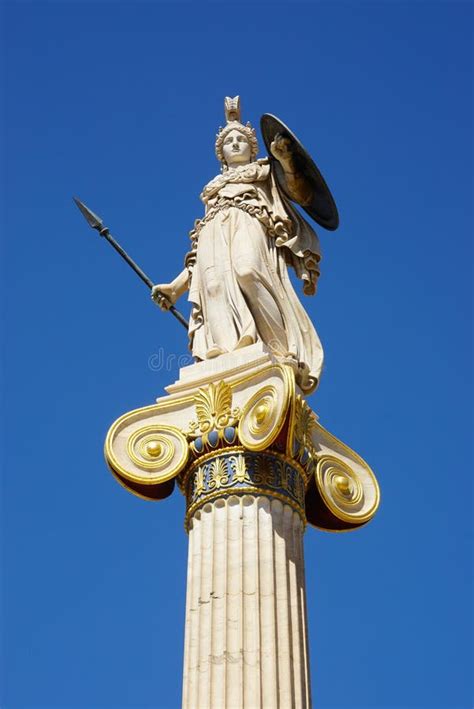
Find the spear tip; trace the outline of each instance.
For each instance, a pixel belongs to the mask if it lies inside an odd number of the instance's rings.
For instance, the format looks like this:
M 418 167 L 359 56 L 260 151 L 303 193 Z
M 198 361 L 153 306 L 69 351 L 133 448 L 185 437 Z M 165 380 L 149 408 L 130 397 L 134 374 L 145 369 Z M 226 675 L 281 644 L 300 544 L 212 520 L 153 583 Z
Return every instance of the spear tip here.
M 103 224 L 103 220 L 89 209 L 79 198 L 73 196 L 73 200 L 81 212 L 88 223 L 92 228 L 100 230 Z

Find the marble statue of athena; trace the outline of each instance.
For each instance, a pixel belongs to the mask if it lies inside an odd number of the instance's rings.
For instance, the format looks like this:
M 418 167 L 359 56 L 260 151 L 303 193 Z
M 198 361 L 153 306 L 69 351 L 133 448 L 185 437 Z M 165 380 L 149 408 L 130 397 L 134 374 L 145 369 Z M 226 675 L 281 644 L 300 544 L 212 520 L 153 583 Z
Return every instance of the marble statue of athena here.
M 239 96 L 225 99 L 226 126 L 218 132 L 215 145 L 216 154 L 221 164 L 221 173 L 206 185 L 200 195 L 206 209 L 204 218 L 197 220 L 191 234 L 191 249 L 186 257 L 184 270 L 169 284 L 157 284 L 151 295 L 164 309 L 174 303 L 187 289 L 192 307 L 189 325 L 190 348 L 197 361 L 207 360 L 261 341 L 278 357 L 293 361 L 298 384 L 304 393 L 310 393 L 317 386 L 323 363 L 323 352 L 320 340 L 291 283 L 287 266 L 293 267 L 302 282 L 305 295 L 315 295 L 319 273 L 320 251 L 318 238 L 314 230 L 293 206 L 290 198 L 304 207 L 312 198 L 312 186 L 296 166 L 289 139 L 281 134 L 275 135 L 270 148 L 272 158 L 257 159 L 258 147 L 255 131 L 248 122 L 245 126 L 241 121 Z M 275 173 L 277 161 L 283 172 L 286 188 L 284 193 Z

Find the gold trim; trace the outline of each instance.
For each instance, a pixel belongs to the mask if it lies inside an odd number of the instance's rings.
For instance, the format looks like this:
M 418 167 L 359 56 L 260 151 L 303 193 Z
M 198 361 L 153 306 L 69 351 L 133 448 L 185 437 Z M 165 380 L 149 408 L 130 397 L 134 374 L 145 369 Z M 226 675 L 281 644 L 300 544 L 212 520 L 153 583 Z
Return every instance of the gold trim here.
M 195 393 L 194 398 L 195 409 L 197 421 L 191 421 L 186 432 L 187 436 L 197 436 L 199 432 L 204 436 L 214 429 L 220 431 L 230 426 L 235 427 L 241 410 L 237 407 L 232 408 L 232 400 L 233 394 L 231 386 L 222 379 L 218 384 L 212 382 L 206 386 L 201 388 Z
M 351 448 L 322 426 L 319 421 L 315 421 L 315 428 L 320 428 L 329 438 L 348 453 L 348 458 L 354 457 L 359 464 L 369 473 L 369 475 L 373 480 L 378 494 L 377 499 L 380 503 L 380 490 L 377 479 L 373 471 L 366 461 Z
M 292 402 L 294 387 L 294 373 L 289 366 L 281 364 L 282 365 L 272 365 L 281 370 L 284 390 L 283 394 L 284 402 L 279 416 L 276 420 L 268 435 L 258 443 L 247 440 L 245 435 L 242 431 L 242 424 L 250 413 L 253 407 L 262 395 L 265 399 L 265 394 L 271 393 L 276 406 L 278 406 L 278 393 L 275 386 L 272 384 L 265 385 L 254 393 L 246 403 L 242 410 L 239 423 L 239 438 L 248 450 L 256 452 L 262 452 L 274 442 L 282 430 Z M 252 433 L 250 425 L 249 426 L 250 432 Z
M 234 453 L 239 453 L 254 452 L 243 446 L 230 446 L 224 448 L 218 449 L 205 454 L 192 462 L 180 477 L 178 484 L 184 495 L 186 495 L 182 488 L 186 487 L 189 478 L 200 465 L 211 459 Z M 307 479 L 303 468 L 301 464 L 293 458 L 281 452 L 270 449 L 265 451 L 257 451 L 282 460 L 290 465 L 298 471 L 302 477 L 304 482 Z
M 262 374 L 270 372 L 281 372 L 287 380 L 288 376 L 287 370 L 293 371 L 290 366 L 280 363 L 269 363 L 267 367 L 263 367 L 260 369 L 235 380 L 231 381 L 224 380 L 230 386 L 232 390 L 239 388 L 241 384 L 243 384 L 254 379 L 260 378 Z M 127 417 L 129 415 L 147 409 L 166 409 L 173 408 L 178 404 L 186 403 L 193 404 L 196 391 L 169 401 L 161 401 L 150 406 L 133 410 L 128 414 L 124 414 L 121 418 Z M 198 385 L 198 388 L 205 388 L 210 382 Z M 222 371 L 221 376 L 225 377 L 226 373 Z M 171 394 L 167 397 L 171 398 L 175 394 Z
M 112 443 L 116 434 L 123 426 L 132 422 L 135 417 L 139 416 L 142 421 L 148 414 L 158 417 L 162 413 L 167 412 L 171 409 L 179 410 L 185 406 L 193 406 L 195 399 L 195 392 L 190 392 L 180 397 L 170 394 L 160 402 L 143 407 L 137 408 L 123 414 L 111 425 L 107 433 L 104 445 L 104 454 L 108 467 L 116 471 L 118 475 L 135 482 L 152 485 L 158 482 L 164 482 L 180 474 L 188 458 L 188 443 L 181 429 L 172 426 L 177 435 L 181 434 L 186 441 L 186 454 L 180 460 L 180 467 L 176 466 L 173 468 L 174 472 L 165 478 L 160 477 L 142 478 L 134 475 L 122 467 L 117 461 L 113 451 Z M 263 380 L 265 375 L 274 376 L 280 375 L 282 379 L 288 404 L 284 408 L 281 423 L 278 427 L 275 437 L 280 433 L 294 392 L 294 373 L 290 366 L 280 363 L 269 363 L 260 369 L 228 382 L 233 393 L 244 384 L 256 379 Z M 157 423 L 153 425 L 165 428 L 166 424 Z M 215 456 L 215 451 L 210 453 Z
M 162 453 L 162 447 L 157 439 L 152 438 L 147 441 L 142 441 L 140 447 L 140 451 L 143 457 L 151 459 L 155 459 L 159 457 Z
M 337 519 L 352 524 L 361 524 L 370 520 L 374 515 L 379 505 L 378 485 L 374 475 L 369 475 L 374 486 L 375 498 L 371 506 L 367 512 L 360 514 L 358 510 L 350 511 L 350 507 L 355 507 L 364 502 L 364 485 L 359 476 L 345 461 L 330 455 L 323 455 L 319 458 L 315 474 L 317 487 L 326 506 Z M 337 476 L 341 469 L 355 486 L 354 499 L 348 499 L 336 491 L 332 482 L 332 478 L 326 479 L 326 473 L 333 473 L 332 468 Z M 339 502 L 345 507 L 339 507 L 335 502 Z M 329 469 L 322 470 L 329 464 Z
M 276 388 L 272 385 L 266 385 L 254 393 L 246 403 L 242 411 L 239 423 L 239 438 L 248 450 L 257 451 L 263 451 L 272 443 L 278 433 L 275 434 L 276 426 L 280 419 L 274 414 L 278 413 L 278 400 Z M 260 425 L 257 421 L 255 408 L 261 407 L 265 408 L 263 419 Z M 242 428 L 246 428 L 252 438 L 248 437 Z M 255 440 L 260 432 L 263 437 L 257 441 Z
M 231 446 L 215 450 L 214 450 L 204 454 L 193 461 L 180 477 L 182 486 L 185 486 L 189 477 L 194 471 L 198 467 L 205 462 L 220 455 L 225 455 L 230 453 L 239 452 L 243 453 L 247 450 L 242 446 Z
M 106 437 L 106 441 L 121 423 L 139 413 L 149 411 L 157 415 L 163 410 L 174 408 L 182 404 L 194 404 L 194 400 L 195 392 L 181 397 L 170 398 L 175 395 L 168 395 L 164 401 L 143 407 L 133 409 L 117 418 L 109 429 Z M 228 383 L 231 389 L 235 389 L 246 382 L 261 376 L 263 373 L 280 371 L 288 382 L 288 369 L 293 373 L 290 367 L 286 365 L 278 363 L 269 363 L 268 367 L 263 368 L 253 373 Z
M 151 501 L 153 502 L 162 501 L 158 498 L 148 496 L 142 495 L 144 494 L 138 492 L 127 486 L 120 476 L 118 474 L 111 466 L 106 460 L 108 469 L 111 473 L 117 482 L 126 490 L 130 493 L 139 498 L 146 501 Z
M 203 498 L 194 502 L 187 508 L 185 518 L 185 530 L 189 530 L 189 518 L 202 506 L 218 498 L 236 496 L 240 497 L 246 494 L 253 494 L 277 499 L 287 504 L 299 514 L 305 527 L 307 523 L 304 502 L 300 506 L 292 498 L 267 487 L 258 487 L 250 485 L 243 487 L 235 487 L 222 488 L 211 492 L 207 492 Z M 190 477 L 208 460 L 218 459 L 228 455 L 238 453 L 243 454 L 253 452 L 242 446 L 235 446 L 208 453 L 197 460 L 186 470 L 184 476 L 178 477 L 178 486 L 186 498 L 186 490 Z M 270 450 L 261 452 L 269 457 L 273 457 L 290 465 L 301 477 L 304 485 L 306 478 L 302 466 L 293 459 L 280 452 Z
M 356 531 L 360 528 L 367 526 L 371 522 L 373 518 L 365 522 L 362 522 L 346 529 L 330 529 L 316 525 L 308 521 L 308 525 L 320 531 L 326 532 L 332 534 L 343 534 Z
M 168 437 L 164 436 L 161 432 L 163 430 L 169 430 L 173 427 L 166 429 L 162 424 L 145 426 L 131 434 L 127 442 L 127 452 L 131 460 L 139 467 L 152 471 L 164 468 L 173 458 L 175 450 Z M 150 442 L 155 442 L 159 444 L 161 448 L 161 452 L 156 456 L 150 456 L 143 450 Z M 142 455 L 147 455 L 148 461 L 140 458 L 136 455 L 135 448 L 137 442 Z
M 288 365 L 284 365 L 285 369 L 288 388 L 287 397 L 289 402 L 287 411 L 288 419 L 288 429 L 285 446 L 286 454 L 291 458 L 293 454 L 292 450 L 293 444 L 294 429 L 296 422 L 296 393 L 295 374 L 293 369 Z
M 188 442 L 181 430 L 176 427 L 157 423 L 139 429 L 130 436 L 131 437 L 147 429 L 160 429 L 166 431 L 170 431 L 176 438 L 181 447 L 182 451 L 178 461 L 168 472 L 146 477 L 139 476 L 122 467 L 115 458 L 112 447 L 111 442 L 115 434 L 123 419 L 130 414 L 124 416 L 118 419 L 110 429 L 107 435 L 104 448 L 106 463 L 127 480 L 141 484 L 148 485 L 152 485 L 165 482 L 178 475 L 185 465 L 189 455 L 189 451 Z M 145 462 L 140 462 L 140 467 L 145 467 L 149 465 Z M 157 462 L 153 465 L 156 469 Z M 127 443 L 127 454 L 128 452 L 128 441 Z

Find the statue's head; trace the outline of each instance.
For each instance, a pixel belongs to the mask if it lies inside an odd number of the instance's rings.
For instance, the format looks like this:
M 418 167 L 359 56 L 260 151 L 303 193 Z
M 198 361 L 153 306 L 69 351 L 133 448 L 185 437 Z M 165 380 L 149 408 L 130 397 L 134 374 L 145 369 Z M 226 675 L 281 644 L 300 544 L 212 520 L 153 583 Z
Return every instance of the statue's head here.
M 255 160 L 258 153 L 258 145 L 255 131 L 249 123 L 243 125 L 240 121 L 241 114 L 240 107 L 240 98 L 238 96 L 233 98 L 225 97 L 225 115 L 227 123 L 225 127 L 220 129 L 216 137 L 215 149 L 217 157 L 220 161 L 224 170 L 238 165 L 247 164 Z

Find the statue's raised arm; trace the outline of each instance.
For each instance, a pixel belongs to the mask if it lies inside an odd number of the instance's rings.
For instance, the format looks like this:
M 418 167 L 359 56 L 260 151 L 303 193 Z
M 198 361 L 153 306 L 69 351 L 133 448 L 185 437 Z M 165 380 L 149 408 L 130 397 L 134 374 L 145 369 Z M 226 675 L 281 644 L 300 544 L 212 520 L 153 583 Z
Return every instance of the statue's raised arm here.
M 312 183 L 307 178 L 302 170 L 298 166 L 296 162 L 290 139 L 281 134 L 277 134 L 270 144 L 270 151 L 272 155 L 280 164 L 283 171 L 285 191 L 290 198 L 302 206 L 311 205 L 314 198 L 314 191 Z
M 304 207 L 308 214 L 319 224 L 329 230 L 336 230 L 339 224 L 339 218 L 337 208 L 326 182 L 312 159 L 303 146 L 290 129 L 277 118 L 270 114 L 264 114 L 261 119 L 261 129 L 265 144 L 269 152 L 279 163 L 274 165 L 277 181 L 288 197 Z
M 328 188 L 317 168 L 300 143 L 286 126 L 272 115 L 265 114 L 261 120 L 262 134 L 269 153 L 269 158 L 257 159 L 258 145 L 255 131 L 251 125 L 242 123 L 239 97 L 225 99 L 226 126 L 217 133 L 215 148 L 222 172 L 205 186 L 201 195 L 206 211 L 191 232 L 191 249 L 185 258 L 185 269 L 171 283 L 156 286 L 153 296 L 163 308 L 174 302 L 188 289 L 192 307 L 189 325 L 190 347 L 197 360 L 206 360 L 262 341 L 275 356 L 294 365 L 298 383 L 303 391 L 310 392 L 317 386 L 323 362 L 321 343 L 293 288 L 287 270 L 290 265 L 302 280 L 304 293 L 314 295 L 319 275 L 320 249 L 316 232 L 293 205 L 292 200 L 301 205 L 312 218 L 327 229 L 336 229 L 338 224 L 337 210 Z

